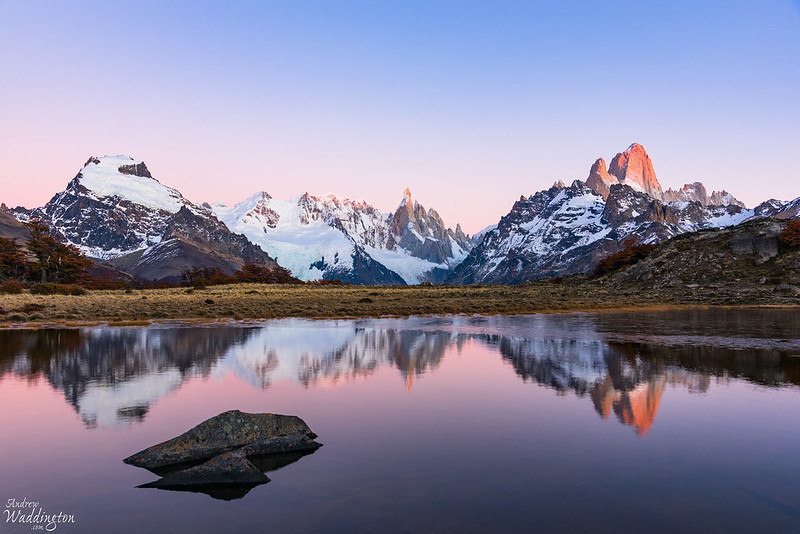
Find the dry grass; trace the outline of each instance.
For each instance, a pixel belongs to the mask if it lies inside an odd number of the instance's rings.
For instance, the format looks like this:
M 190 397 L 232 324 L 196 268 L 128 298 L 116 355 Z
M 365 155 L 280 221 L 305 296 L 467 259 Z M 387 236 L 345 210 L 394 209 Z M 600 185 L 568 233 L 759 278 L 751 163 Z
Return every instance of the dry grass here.
M 212 287 L 188 293 L 182 288 L 126 292 L 117 290 L 90 291 L 86 296 L 35 295 L 25 292 L 19 295 L 0 295 L 0 309 L 7 311 L 0 315 L 0 328 L 29 322 L 32 326 L 53 323 L 70 327 L 100 322 L 118 326 L 145 325 L 155 322 L 186 320 L 195 321 L 266 319 L 290 317 L 319 318 L 340 318 L 448 314 L 511 314 L 638 309 L 659 309 L 703 305 L 698 301 L 688 302 L 651 294 L 614 291 L 585 279 L 574 279 L 564 283 L 540 282 L 517 286 L 422 286 L 400 287 L 344 286 L 307 286 L 244 284 Z

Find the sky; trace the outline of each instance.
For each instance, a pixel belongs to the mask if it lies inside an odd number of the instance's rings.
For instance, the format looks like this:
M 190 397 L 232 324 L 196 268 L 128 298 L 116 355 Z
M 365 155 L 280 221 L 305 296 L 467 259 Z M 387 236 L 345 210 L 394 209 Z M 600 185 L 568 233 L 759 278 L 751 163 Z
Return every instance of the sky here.
M 418 202 L 439 212 L 446 224 L 473 233 L 498 221 L 519 197 L 550 187 L 555 180 L 585 179 L 596 158 L 609 159 L 635 141 L 645 146 L 664 189 L 699 180 L 710 190 L 725 189 L 751 206 L 769 198 L 792 199 L 800 195 L 800 1 L 785 0 L 603 1 L 406 0 L 398 1 L 176 1 L 0 0 L 0 202 L 28 207 L 42 206 L 74 177 L 90 155 L 123 154 L 145 161 L 153 176 L 196 202 L 224 201 L 230 206 L 261 189 L 282 200 L 307 192 L 363 199 L 385 212 L 394 211 L 408 186 Z

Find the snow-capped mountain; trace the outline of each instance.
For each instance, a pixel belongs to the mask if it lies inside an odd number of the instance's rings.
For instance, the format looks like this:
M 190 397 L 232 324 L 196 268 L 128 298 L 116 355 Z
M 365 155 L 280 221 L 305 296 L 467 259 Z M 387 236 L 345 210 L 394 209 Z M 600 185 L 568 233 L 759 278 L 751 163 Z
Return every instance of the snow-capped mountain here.
M 630 186 L 633 190 L 645 193 L 652 198 L 667 202 L 698 202 L 704 206 L 726 206 L 733 204 L 745 208 L 744 204 L 736 199 L 726 191 L 714 191 L 709 195 L 701 182 L 686 184 L 678 190 L 669 189 L 664 192 L 657 179 L 652 162 L 643 146 L 637 143 L 633 143 L 624 151 L 615 155 L 607 170 L 604 158 L 598 158 L 592 166 L 585 182 L 592 189 L 607 199 L 611 185 L 621 184 Z
M 266 251 L 301 280 L 338 279 L 354 283 L 381 284 L 415 284 L 426 280 L 439 281 L 467 255 L 472 243 L 457 225 L 455 231 L 447 228 L 435 210 L 426 211 L 419 203 L 412 201 L 410 191 L 406 190 L 405 197 L 393 214 L 384 214 L 365 202 L 338 198 L 334 195 L 314 196 L 307 193 L 286 201 L 274 199 L 268 193 L 259 192 L 231 208 L 219 202 L 210 206 L 216 216 L 234 231 L 239 232 Z
M 553 187 L 517 201 L 508 214 L 470 239 L 457 224 L 455 230 L 446 227 L 438 213 L 415 202 L 408 189 L 393 213 L 383 213 L 367 203 L 329 195 L 316 196 L 306 193 L 283 202 L 261 191 L 230 208 L 222 204 L 196 204 L 154 178 L 144 163 L 126 156 L 91 157 L 67 187 L 41 208 L 4 210 L 22 221 L 39 216 L 87 255 L 146 280 L 178 280 L 183 270 L 193 267 L 217 267 L 230 274 L 247 262 L 285 267 L 301 280 L 334 279 L 363 284 L 470 283 L 517 283 L 545 277 L 591 271 L 599 260 L 633 242 L 654 243 L 688 231 L 731 226 L 754 217 L 800 218 L 800 198 L 790 202 L 769 200 L 750 210 L 724 190 L 709 194 L 700 181 L 663 191 L 644 147 L 635 143 L 606 163 L 601 157 L 595 161 L 585 182 L 576 179 L 569 187 L 559 181 Z M 21 232 L 6 215 L 0 214 L 0 233 Z
M 709 195 L 704 185 L 700 182 L 695 182 L 690 184 L 686 184 L 681 188 L 677 190 L 669 189 L 663 193 L 663 200 L 669 202 L 697 202 L 704 206 L 721 206 L 736 205 L 745 209 L 746 206 L 726 191 L 714 191 Z
M 302 280 L 337 279 L 352 283 L 381 284 L 414 284 L 424 281 L 441 281 L 467 254 L 474 244 L 458 225 L 455 231 L 447 228 L 435 210 L 428 210 L 412 200 L 409 190 L 395 212 L 386 215 L 365 202 L 338 198 L 334 195 L 315 196 L 305 193 L 288 201 L 275 200 L 267 193 L 259 192 L 230 209 L 223 204 L 197 204 L 185 198 L 180 192 L 161 183 L 153 177 L 144 162 L 125 156 L 91 157 L 64 190 L 53 197 L 45 206 L 31 210 L 17 208 L 12 214 L 19 220 L 41 218 L 89 257 L 105 261 L 142 279 L 175 281 L 190 267 L 215 267 L 231 274 L 246 262 L 278 266 L 272 257 Z
M 14 214 L 20 221 L 36 217 L 46 221 L 69 242 L 75 245 L 87 256 L 107 261 L 141 279 L 178 281 L 183 270 L 193 266 L 217 267 L 230 274 L 246 263 L 257 263 L 273 267 L 278 266 L 269 256 L 242 236 L 234 234 L 205 207 L 192 203 L 175 190 L 162 184 L 152 176 L 144 163 L 125 156 L 106 156 L 101 158 L 91 157 L 63 191 L 54 196 L 45 206 L 31 210 L 16 210 Z
M 459 284 L 480 283 L 517 283 L 560 275 L 590 272 L 600 259 L 623 248 L 628 242 L 655 243 L 686 232 L 731 226 L 754 217 L 772 216 L 785 218 L 796 217 L 800 207 L 800 199 L 790 202 L 768 201 L 753 209 L 746 209 L 743 204 L 724 191 L 707 195 L 704 186 L 698 182 L 677 192 L 669 190 L 665 194 L 655 177 L 651 161 L 641 145 L 635 144 L 615 157 L 608 171 L 602 159 L 598 159 L 591 168 L 587 182 L 576 180 L 568 187 L 560 182 L 527 198 L 522 197 L 493 229 L 487 231 L 469 255 L 448 278 L 446 282 Z M 663 197 L 680 199 L 675 201 L 662 201 Z

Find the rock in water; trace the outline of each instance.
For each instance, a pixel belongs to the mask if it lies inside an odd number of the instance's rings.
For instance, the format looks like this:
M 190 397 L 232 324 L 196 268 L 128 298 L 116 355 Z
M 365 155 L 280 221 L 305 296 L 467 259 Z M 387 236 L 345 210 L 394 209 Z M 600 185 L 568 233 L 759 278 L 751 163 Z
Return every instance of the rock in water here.
M 197 466 L 167 474 L 157 481 L 145 485 L 145 487 L 168 488 L 176 488 L 184 486 L 215 484 L 251 484 L 256 485 L 265 483 L 271 480 L 248 460 L 241 450 L 236 450 L 217 455 L 210 460 Z
M 300 417 L 274 414 L 253 414 L 232 410 L 208 419 L 180 436 L 143 450 L 123 460 L 125 463 L 152 470 L 172 465 L 203 461 L 227 452 L 240 449 L 244 456 L 317 449 L 322 445 L 313 440 L 317 437 Z

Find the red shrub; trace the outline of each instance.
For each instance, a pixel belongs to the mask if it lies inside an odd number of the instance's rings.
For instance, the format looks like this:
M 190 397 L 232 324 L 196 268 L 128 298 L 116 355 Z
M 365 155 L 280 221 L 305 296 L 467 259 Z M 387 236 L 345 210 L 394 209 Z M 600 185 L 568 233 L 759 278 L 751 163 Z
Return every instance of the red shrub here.
M 800 220 L 790 220 L 779 236 L 780 241 L 785 245 L 789 247 L 800 247 Z
M 594 276 L 601 276 L 621 269 L 634 264 L 645 258 L 657 246 L 650 244 L 640 244 L 638 245 L 629 245 L 624 249 L 600 260 L 597 264 L 593 272 Z
M 8 280 L 0 284 L 0 293 L 7 294 L 20 294 L 26 286 L 22 283 L 16 280 Z

